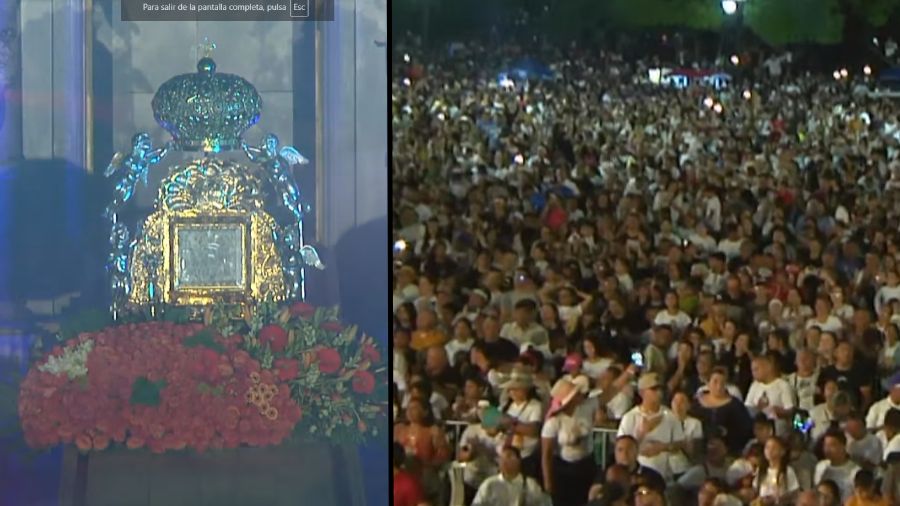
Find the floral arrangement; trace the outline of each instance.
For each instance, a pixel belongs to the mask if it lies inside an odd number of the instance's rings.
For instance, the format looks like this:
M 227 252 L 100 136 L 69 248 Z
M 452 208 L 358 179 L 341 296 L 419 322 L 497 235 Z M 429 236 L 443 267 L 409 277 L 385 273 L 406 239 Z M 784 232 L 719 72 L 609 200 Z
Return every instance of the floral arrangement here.
M 371 338 L 357 335 L 357 328 L 338 323 L 336 309 L 315 308 L 301 303 L 288 308 L 265 304 L 246 314 L 245 321 L 237 324 L 223 316 L 224 311 L 209 311 L 205 324 L 150 321 L 109 326 L 64 340 L 29 370 L 20 387 L 18 403 L 20 421 L 29 447 L 47 447 L 62 443 L 74 443 L 81 451 L 102 450 L 117 443 L 158 453 L 189 448 L 200 452 L 210 449 L 274 445 L 291 438 L 346 442 L 360 442 L 379 433 L 379 426 L 386 423 L 387 402 L 385 370 L 380 353 Z

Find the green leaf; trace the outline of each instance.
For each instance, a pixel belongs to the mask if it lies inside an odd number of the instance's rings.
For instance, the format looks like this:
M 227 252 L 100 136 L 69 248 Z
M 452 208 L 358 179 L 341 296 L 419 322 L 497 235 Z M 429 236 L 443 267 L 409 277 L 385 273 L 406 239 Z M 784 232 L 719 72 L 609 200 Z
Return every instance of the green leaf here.
M 162 389 L 166 387 L 166 383 L 163 379 L 154 383 L 145 377 L 138 377 L 132 385 L 132 393 L 130 399 L 131 404 L 139 405 L 156 406 L 160 405 L 160 394 Z
M 166 321 L 181 324 L 189 323 L 191 320 L 189 308 L 174 306 L 166 306 L 166 307 L 163 313 L 163 320 Z
M 225 347 L 216 341 L 213 332 L 210 328 L 204 328 L 204 329 L 190 337 L 184 339 L 182 343 L 184 347 L 189 348 L 199 347 L 202 346 L 216 351 L 223 354 L 226 350 Z

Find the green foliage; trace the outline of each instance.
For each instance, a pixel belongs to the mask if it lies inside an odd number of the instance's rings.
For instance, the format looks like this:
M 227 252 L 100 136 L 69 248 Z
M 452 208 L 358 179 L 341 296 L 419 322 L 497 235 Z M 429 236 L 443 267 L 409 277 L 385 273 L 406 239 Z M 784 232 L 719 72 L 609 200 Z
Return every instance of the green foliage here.
M 892 14 L 897 10 L 900 5 L 900 0 L 845 0 L 845 8 L 861 18 L 869 25 L 876 28 L 884 26 L 889 20 Z
M 162 389 L 166 387 L 166 383 L 163 379 L 154 383 L 145 377 L 138 377 L 132 385 L 132 391 L 130 399 L 131 404 L 137 405 L 156 406 L 160 405 L 160 394 Z
M 199 347 L 201 346 L 211 349 L 220 353 L 224 353 L 226 350 L 224 346 L 215 340 L 215 335 L 212 329 L 208 328 L 205 328 L 196 334 L 184 339 L 183 342 L 184 347 L 189 348 Z
M 840 42 L 843 34 L 844 16 L 841 10 L 840 0 L 754 0 L 745 3 L 745 23 L 761 38 L 769 44 L 776 46 L 797 43 L 835 44 Z
M 502 33 L 510 33 L 512 12 L 529 11 L 532 26 L 528 30 L 557 39 L 569 39 L 597 32 L 604 28 L 627 30 L 644 30 L 662 28 L 682 28 L 704 31 L 718 31 L 726 27 L 730 17 L 724 14 L 719 0 L 568 0 L 555 2 L 550 0 L 494 0 L 487 2 L 480 0 L 395 0 L 392 5 L 395 30 L 399 33 L 429 31 L 429 40 L 460 40 L 477 33 L 483 34 L 493 25 L 501 26 Z M 777 46 L 795 43 L 833 44 L 841 41 L 845 20 L 849 15 L 861 20 L 870 27 L 878 28 L 887 24 L 900 7 L 900 0 L 748 0 L 743 4 L 745 25 L 767 43 Z
M 724 19 L 719 2 L 704 0 L 608 0 L 608 2 L 594 2 L 598 4 L 608 3 L 610 20 L 613 25 L 632 29 L 663 27 L 679 27 L 707 31 L 720 29 Z
M 107 327 L 113 323 L 110 314 L 104 310 L 88 310 L 77 314 L 61 323 L 58 335 L 58 339 L 64 342 L 76 338 L 79 334 L 97 332 Z

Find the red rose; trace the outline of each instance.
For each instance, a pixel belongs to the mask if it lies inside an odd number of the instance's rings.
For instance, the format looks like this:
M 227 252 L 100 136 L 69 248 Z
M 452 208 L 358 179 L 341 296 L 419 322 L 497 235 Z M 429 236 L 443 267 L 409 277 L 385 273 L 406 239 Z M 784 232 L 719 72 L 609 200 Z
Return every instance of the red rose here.
M 308 304 L 302 302 L 298 302 L 290 307 L 290 312 L 291 316 L 298 316 L 305 319 L 312 317 L 316 313 L 316 308 Z
M 352 389 L 357 393 L 366 395 L 373 392 L 375 385 L 375 377 L 369 371 L 359 370 L 354 375 L 352 379 Z
M 300 368 L 300 364 L 298 360 L 284 359 L 277 359 L 274 363 L 274 368 L 276 369 L 278 378 L 283 381 L 288 381 L 298 378 Z
M 338 351 L 333 348 L 322 348 L 317 351 L 317 356 L 320 371 L 327 374 L 332 374 L 337 372 L 341 367 L 342 360 Z
M 336 321 L 329 321 L 323 322 L 320 326 L 321 329 L 330 332 L 338 333 L 344 330 L 344 326 L 340 322 Z
M 381 360 L 380 354 L 375 346 L 370 343 L 368 343 L 363 346 L 362 351 L 362 356 L 364 360 L 367 360 L 372 363 L 377 363 Z
M 260 329 L 259 334 L 259 339 L 261 344 L 269 344 L 272 351 L 275 352 L 280 352 L 284 350 L 288 343 L 288 332 L 281 326 L 274 324 L 270 324 Z

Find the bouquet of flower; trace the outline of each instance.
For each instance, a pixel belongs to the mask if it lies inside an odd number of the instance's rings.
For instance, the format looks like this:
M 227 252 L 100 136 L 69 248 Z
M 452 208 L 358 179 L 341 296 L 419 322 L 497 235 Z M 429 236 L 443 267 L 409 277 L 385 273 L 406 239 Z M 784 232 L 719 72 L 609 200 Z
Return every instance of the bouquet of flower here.
M 379 425 L 385 426 L 387 419 L 387 370 L 374 339 L 364 335 L 359 338 L 357 326 L 346 326 L 338 321 L 338 308 L 316 308 L 304 303 L 297 303 L 287 308 L 275 310 L 271 307 L 258 307 L 250 321 L 251 335 L 246 341 L 246 350 L 266 367 L 269 363 L 279 377 L 290 381 L 292 398 L 304 409 L 304 417 L 296 427 L 295 434 L 304 439 L 320 439 L 345 442 L 361 442 L 367 438 L 379 435 Z
M 277 444 L 294 434 L 304 438 L 359 441 L 376 433 L 379 419 L 386 416 L 387 395 L 376 387 L 376 375 L 384 373 L 380 354 L 371 338 L 356 336 L 356 329 L 337 323 L 337 311 L 301 305 L 279 310 L 267 304 L 246 318 L 251 328 L 235 332 L 231 323 L 209 317 L 207 324 L 152 321 L 112 326 L 93 332 L 84 332 L 56 347 L 28 371 L 19 391 L 19 415 L 27 443 L 33 447 L 45 447 L 72 442 L 82 450 L 103 450 L 113 443 L 160 452 L 190 448 L 200 452 L 211 448 L 232 448 L 242 445 L 260 446 Z

